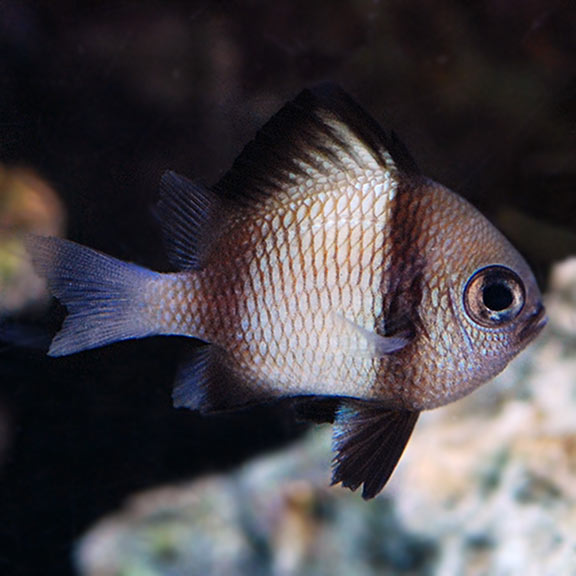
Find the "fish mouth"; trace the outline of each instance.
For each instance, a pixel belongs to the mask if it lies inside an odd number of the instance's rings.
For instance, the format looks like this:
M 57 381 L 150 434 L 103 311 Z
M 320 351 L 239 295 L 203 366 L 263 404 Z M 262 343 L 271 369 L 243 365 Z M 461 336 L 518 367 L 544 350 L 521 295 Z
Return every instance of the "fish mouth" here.
M 539 303 L 535 308 L 528 318 L 524 326 L 519 334 L 520 339 L 524 340 L 526 339 L 531 340 L 536 337 L 539 332 L 544 328 L 548 321 L 543 304 Z

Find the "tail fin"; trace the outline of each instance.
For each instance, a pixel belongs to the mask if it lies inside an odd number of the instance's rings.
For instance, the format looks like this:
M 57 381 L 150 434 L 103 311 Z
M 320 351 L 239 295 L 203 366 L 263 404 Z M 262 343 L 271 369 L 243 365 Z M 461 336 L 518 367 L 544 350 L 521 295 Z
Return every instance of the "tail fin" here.
M 161 275 L 136 265 L 124 262 L 73 242 L 57 238 L 30 236 L 26 245 L 37 273 L 46 278 L 50 290 L 66 307 L 68 312 L 61 329 L 53 339 L 49 352 L 50 356 L 62 356 L 105 345 L 116 341 L 153 335 L 159 331 L 151 319 L 145 296 L 147 282 Z

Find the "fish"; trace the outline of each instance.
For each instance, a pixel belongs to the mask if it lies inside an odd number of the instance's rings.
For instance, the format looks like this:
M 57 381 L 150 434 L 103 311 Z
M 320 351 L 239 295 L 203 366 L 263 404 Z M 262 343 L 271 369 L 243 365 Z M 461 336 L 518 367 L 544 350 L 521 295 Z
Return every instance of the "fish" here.
M 443 406 L 468 394 L 498 374 L 544 328 L 546 316 L 537 282 L 527 262 L 491 222 L 464 198 L 421 174 L 414 159 L 394 131 L 386 131 L 338 85 L 324 85 L 302 92 L 278 111 L 257 133 L 216 185 L 209 187 L 169 170 L 161 178 L 156 212 L 173 272 L 156 272 L 137 264 L 123 261 L 65 239 L 46 237 L 29 238 L 28 249 L 37 273 L 45 278 L 52 293 L 68 312 L 47 353 L 61 357 L 123 340 L 161 335 L 195 338 L 177 371 L 173 393 L 173 405 L 209 414 L 288 398 L 304 420 L 333 423 L 332 483 L 362 492 L 364 500 L 377 496 L 392 475 L 422 411 Z

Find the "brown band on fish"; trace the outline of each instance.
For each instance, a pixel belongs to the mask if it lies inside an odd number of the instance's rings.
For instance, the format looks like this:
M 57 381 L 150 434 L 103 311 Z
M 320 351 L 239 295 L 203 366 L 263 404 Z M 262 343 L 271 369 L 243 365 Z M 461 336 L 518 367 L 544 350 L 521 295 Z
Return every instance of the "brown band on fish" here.
M 399 334 L 410 340 L 414 339 L 417 333 L 424 329 L 418 313 L 423 291 L 422 281 L 426 262 L 424 255 L 418 250 L 418 237 L 421 233 L 425 210 L 421 208 L 422 188 L 414 182 L 420 177 L 401 175 L 397 183 L 397 190 L 391 204 L 391 219 L 387 236 L 389 259 L 381 280 L 382 308 L 381 313 L 376 316 L 375 331 L 382 336 L 394 336 Z M 376 377 L 376 383 L 385 381 L 385 374 L 397 370 L 405 363 L 405 358 L 411 354 L 409 346 L 393 354 L 381 358 Z

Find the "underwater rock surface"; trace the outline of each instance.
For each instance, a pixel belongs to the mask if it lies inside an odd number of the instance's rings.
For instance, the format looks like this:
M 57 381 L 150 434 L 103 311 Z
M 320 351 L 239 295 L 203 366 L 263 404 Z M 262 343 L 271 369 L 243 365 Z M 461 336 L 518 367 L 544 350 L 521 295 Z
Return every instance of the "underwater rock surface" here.
M 551 321 L 542 336 L 498 378 L 467 398 L 439 411 L 425 413 L 388 488 L 369 504 L 340 487 L 329 487 L 330 427 L 315 430 L 291 449 L 250 462 L 235 472 L 148 491 L 131 498 L 119 512 L 101 520 L 79 541 L 75 555 L 81 576 L 202 574 L 309 575 L 436 574 L 442 575 L 571 574 L 576 564 L 576 281 L 576 258 L 555 266 L 546 303 Z
M 25 253 L 23 244 L 27 233 L 32 233 L 50 236 L 63 234 L 65 216 L 63 207 L 56 194 L 49 185 L 30 169 L 7 167 L 0 164 L 0 319 L 9 313 L 13 314 L 26 307 L 48 299 L 48 295 L 43 282 L 34 271 Z

